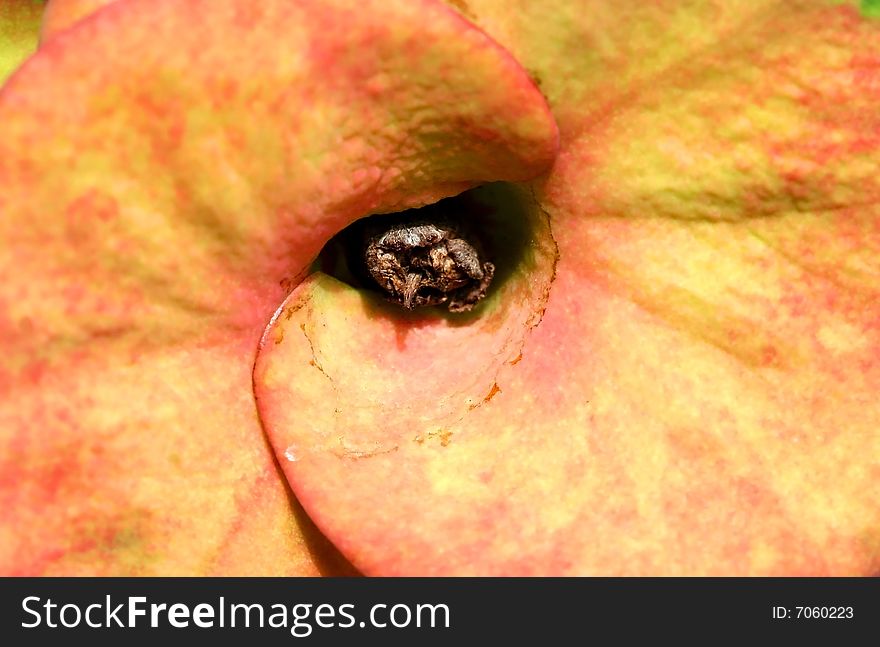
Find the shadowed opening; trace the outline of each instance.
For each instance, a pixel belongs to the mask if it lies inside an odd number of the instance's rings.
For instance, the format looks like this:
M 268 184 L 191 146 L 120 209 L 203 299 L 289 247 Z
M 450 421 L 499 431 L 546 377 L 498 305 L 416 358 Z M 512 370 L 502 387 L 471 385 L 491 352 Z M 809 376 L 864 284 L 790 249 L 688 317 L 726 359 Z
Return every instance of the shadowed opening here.
M 328 242 L 310 269 L 323 272 L 357 289 L 378 293 L 390 299 L 371 274 L 368 267 L 367 250 L 369 243 L 383 232 L 417 223 L 437 224 L 454 228 L 479 251 L 480 260 L 490 263 L 494 268 L 494 275 L 486 291 L 487 298 L 497 294 L 528 258 L 529 247 L 536 234 L 536 220 L 533 215 L 533 206 L 524 203 L 524 192 L 507 183 L 491 183 L 424 207 L 394 213 L 371 215 L 357 221 L 341 231 Z M 441 292 L 435 287 L 428 286 L 419 289 L 420 300 L 432 303 Z M 457 318 L 457 313 L 450 313 L 441 305 L 429 305 L 418 310 Z

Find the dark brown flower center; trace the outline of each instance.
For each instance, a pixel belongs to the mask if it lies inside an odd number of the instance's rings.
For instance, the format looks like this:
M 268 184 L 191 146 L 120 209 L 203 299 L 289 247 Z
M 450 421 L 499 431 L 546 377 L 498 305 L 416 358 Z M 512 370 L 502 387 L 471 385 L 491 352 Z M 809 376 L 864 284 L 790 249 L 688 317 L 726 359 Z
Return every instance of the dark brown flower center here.
M 426 306 L 444 305 L 452 312 L 465 312 L 471 310 L 485 295 L 494 275 L 495 266 L 483 258 L 479 243 L 473 235 L 451 222 L 412 221 L 389 224 L 368 228 L 366 232 L 363 259 L 370 276 L 391 300 L 409 309 Z

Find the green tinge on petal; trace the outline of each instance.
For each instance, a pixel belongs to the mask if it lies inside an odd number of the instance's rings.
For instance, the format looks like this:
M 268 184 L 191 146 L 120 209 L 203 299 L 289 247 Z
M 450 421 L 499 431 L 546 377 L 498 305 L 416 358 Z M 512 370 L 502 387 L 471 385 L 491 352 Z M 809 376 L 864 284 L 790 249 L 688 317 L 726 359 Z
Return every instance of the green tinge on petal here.
M 860 8 L 863 15 L 870 18 L 880 18 L 880 0 L 861 0 L 861 4 Z
M 0 5 L 0 86 L 18 68 L 21 63 L 37 49 L 40 26 L 42 14 L 45 7 L 45 0 L 4 0 Z

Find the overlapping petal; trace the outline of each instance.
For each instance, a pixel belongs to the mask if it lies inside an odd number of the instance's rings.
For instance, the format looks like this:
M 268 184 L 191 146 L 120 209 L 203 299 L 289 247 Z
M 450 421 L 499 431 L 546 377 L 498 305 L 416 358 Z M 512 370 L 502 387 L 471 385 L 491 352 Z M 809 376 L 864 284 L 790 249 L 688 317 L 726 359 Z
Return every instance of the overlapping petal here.
M 556 153 L 557 129 L 540 94 L 516 61 L 482 33 L 441 4 L 420 0 L 349 2 L 337 0 L 119 0 L 71 27 L 48 35 L 42 48 L 0 91 L 0 265 L 4 279 L 0 295 L 0 439 L 2 511 L 0 569 L 8 573 L 260 574 L 342 572 L 348 568 L 297 508 L 266 442 L 254 402 L 251 375 L 258 340 L 271 315 L 329 236 L 365 213 L 423 204 L 491 179 L 524 180 L 543 171 Z
M 543 319 L 513 354 L 488 331 L 497 321 L 514 321 L 518 300 L 507 297 L 480 324 L 458 327 L 378 318 L 362 301 L 322 279 L 301 289 L 314 300 L 292 300 L 261 353 L 256 374 L 262 407 L 279 451 L 291 447 L 285 470 L 298 495 L 329 537 L 366 572 L 388 574 L 868 574 L 880 571 L 880 403 L 880 111 L 880 25 L 852 2 L 668 0 L 645 2 L 467 0 L 451 3 L 515 54 L 547 95 L 562 132 L 562 152 L 550 175 L 532 185 L 539 209 L 549 213 L 560 256 Z

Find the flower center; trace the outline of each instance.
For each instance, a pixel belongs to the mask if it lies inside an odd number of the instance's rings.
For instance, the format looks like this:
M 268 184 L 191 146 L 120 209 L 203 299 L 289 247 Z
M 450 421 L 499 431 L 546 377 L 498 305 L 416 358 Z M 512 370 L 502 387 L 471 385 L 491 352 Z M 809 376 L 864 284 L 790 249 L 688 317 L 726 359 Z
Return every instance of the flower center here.
M 435 312 L 468 313 L 485 301 L 505 301 L 511 279 L 517 283 L 535 271 L 544 272 L 535 266 L 536 241 L 549 243 L 555 252 L 546 221 L 536 208 L 527 191 L 504 182 L 485 185 L 425 207 L 389 214 L 372 215 L 356 221 L 333 237 L 318 256 L 312 270 L 323 272 L 358 289 L 381 293 L 387 300 L 407 310 L 437 306 Z

